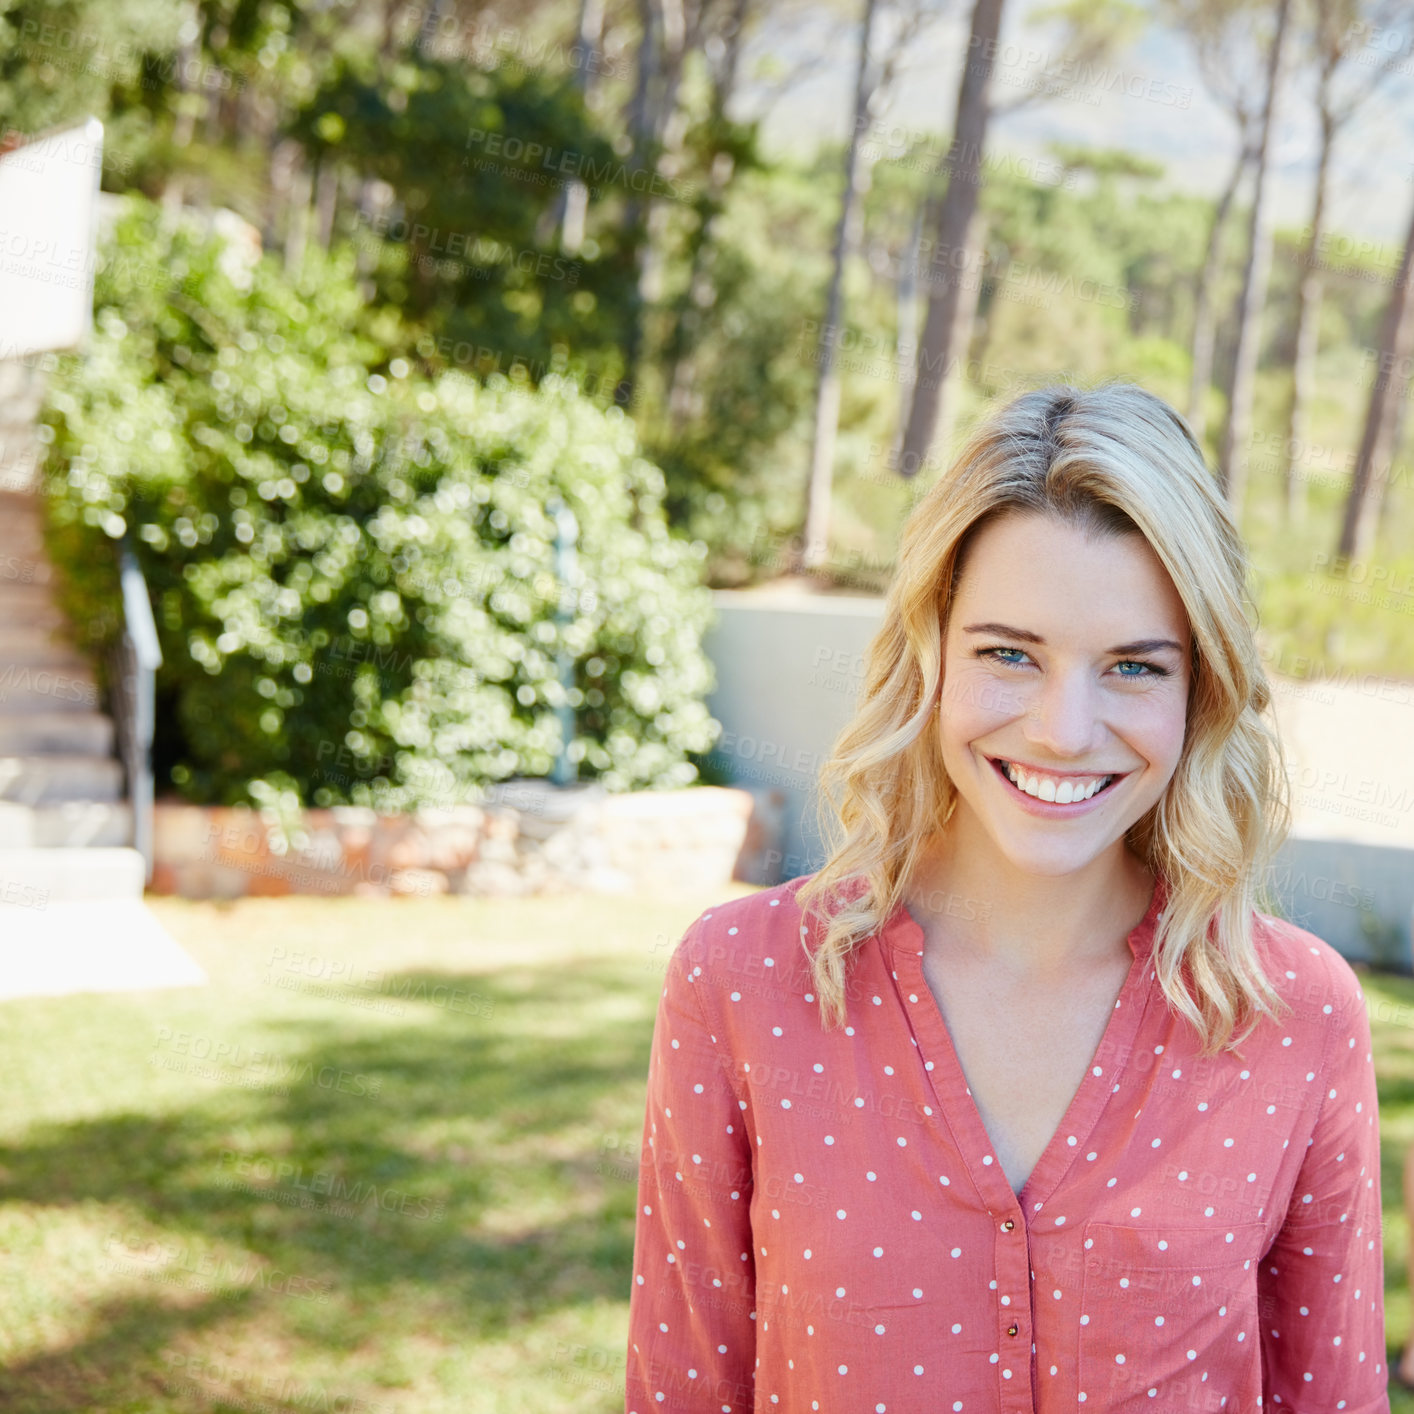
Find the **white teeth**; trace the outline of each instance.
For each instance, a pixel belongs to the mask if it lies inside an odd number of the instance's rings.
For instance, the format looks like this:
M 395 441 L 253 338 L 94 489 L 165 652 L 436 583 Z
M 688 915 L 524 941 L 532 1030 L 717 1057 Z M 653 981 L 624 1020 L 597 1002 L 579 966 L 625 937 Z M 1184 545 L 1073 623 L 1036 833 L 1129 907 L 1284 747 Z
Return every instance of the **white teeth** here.
M 1083 799 L 1087 799 L 1115 778 L 1111 775 L 1093 778 L 1087 781 L 1062 780 L 1058 784 L 1055 780 L 1043 776 L 1029 775 L 1012 762 L 1002 762 L 1003 768 L 1008 777 L 1018 788 L 1039 799 L 1060 804 L 1073 803 Z

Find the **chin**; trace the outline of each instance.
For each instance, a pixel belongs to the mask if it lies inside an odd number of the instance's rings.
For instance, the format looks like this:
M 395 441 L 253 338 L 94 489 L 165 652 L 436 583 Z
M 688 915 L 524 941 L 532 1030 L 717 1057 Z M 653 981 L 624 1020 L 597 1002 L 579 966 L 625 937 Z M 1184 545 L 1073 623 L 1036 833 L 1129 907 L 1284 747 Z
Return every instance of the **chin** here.
M 1041 877 L 1062 878 L 1080 872 L 1111 846 L 1107 843 L 1099 848 L 1056 850 L 1032 849 L 1003 849 L 1003 854 L 1017 871 Z

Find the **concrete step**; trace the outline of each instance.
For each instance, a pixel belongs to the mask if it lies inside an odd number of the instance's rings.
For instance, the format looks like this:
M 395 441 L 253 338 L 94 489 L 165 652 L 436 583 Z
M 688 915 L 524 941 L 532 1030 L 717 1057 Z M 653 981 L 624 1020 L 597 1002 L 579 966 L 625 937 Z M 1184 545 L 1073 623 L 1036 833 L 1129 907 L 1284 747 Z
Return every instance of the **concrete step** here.
M 23 566 L 30 562 L 48 564 L 48 547 L 38 532 L 31 532 L 26 529 L 6 526 L 0 521 L 0 556 L 4 556 L 6 560 L 14 560 Z M 19 577 L 17 572 L 11 571 L 9 578 Z
M 2 498 L 11 505 L 0 504 L 0 543 L 10 547 L 31 546 L 37 549 L 44 549 L 43 521 L 37 509 L 20 509 L 26 503 L 33 504 L 34 498 L 10 495 Z
M 0 756 L 46 755 L 52 753 L 103 757 L 113 755 L 115 743 L 115 728 L 111 718 L 100 712 L 75 711 L 49 715 L 34 713 L 9 713 L 0 708 Z
M 34 596 L 29 601 L 13 611 L 6 607 L 5 591 L 0 588 L 0 630 L 14 628 L 37 629 L 67 633 L 71 630 L 63 611 L 52 597 Z
M 0 530 L 9 530 L 18 526 L 29 532 L 38 532 L 44 521 L 44 504 L 39 494 L 6 492 L 0 495 Z M 4 429 L 0 428 L 0 447 L 6 446 Z
M 33 494 L 39 491 L 42 482 L 44 461 L 41 448 L 17 448 L 8 452 L 0 449 L 0 489 L 10 493 Z
M 91 668 L 90 661 L 71 644 L 55 638 L 48 631 L 8 626 L 0 628 L 0 670 L 9 665 L 35 668 L 46 667 L 78 675 Z
M 26 425 L 8 422 L 0 426 L 0 454 L 8 460 L 17 460 L 22 456 L 31 458 L 43 457 L 46 447 L 36 435 L 33 425 Z
M 80 755 L 50 754 L 37 756 L 16 756 L 0 758 L 0 800 L 36 805 L 68 801 L 114 801 L 122 796 L 125 772 L 116 758 Z
M 42 908 L 46 902 L 93 900 L 141 899 L 145 881 L 145 864 L 137 850 L 129 847 L 0 848 L 0 910 L 8 903 L 17 907 Z M 3 940 L 7 911 L 0 911 L 0 939 Z
M 66 625 L 45 625 L 26 622 L 0 622 L 0 654 L 13 649 L 18 650 L 30 647 L 42 647 L 50 645 L 72 646 L 73 640 Z
M 0 1004 L 25 1006 L 10 999 L 83 993 L 127 992 L 206 985 L 209 978 L 197 962 L 180 946 L 140 897 L 108 900 L 46 900 L 43 905 L 0 907 Z
M 38 805 L 26 805 L 0 801 L 0 848 L 34 848 L 126 846 L 133 843 L 132 809 L 126 800 L 112 801 L 72 801 Z
M 92 713 L 101 710 L 100 697 L 90 669 L 86 666 L 79 672 L 43 667 L 31 667 L 10 663 L 0 667 L 0 714 L 54 713 Z
M 16 585 L 42 585 L 51 587 L 56 584 L 58 576 L 51 562 L 40 552 L 13 549 L 0 543 L 0 587 Z
M 32 579 L 27 582 L 17 577 L 7 579 L 0 575 L 0 623 L 34 623 L 36 612 L 55 607 L 52 580 L 36 581 Z
M 47 373 L 32 360 L 27 363 L 24 359 L 6 358 L 0 362 L 0 405 L 7 409 L 7 416 L 18 419 L 32 420 L 37 415 L 40 401 L 48 384 Z
M 38 493 L 7 491 L 0 492 L 0 523 L 18 519 L 33 518 L 37 519 L 41 513 L 41 503 Z M 13 432 L 13 426 L 7 422 L 0 422 L 0 446 L 4 446 L 4 441 L 7 431 Z

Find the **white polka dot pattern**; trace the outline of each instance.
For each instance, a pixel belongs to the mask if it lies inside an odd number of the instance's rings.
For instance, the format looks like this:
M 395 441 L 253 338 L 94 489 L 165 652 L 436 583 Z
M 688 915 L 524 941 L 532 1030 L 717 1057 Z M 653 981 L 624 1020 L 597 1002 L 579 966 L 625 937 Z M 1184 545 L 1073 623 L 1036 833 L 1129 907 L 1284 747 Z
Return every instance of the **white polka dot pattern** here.
M 1129 941 L 1135 962 L 1075 1097 L 1018 1195 L 1003 1172 L 922 969 L 923 933 L 902 906 L 849 960 L 846 1026 L 823 1029 L 804 950 L 816 939 L 793 900 L 801 879 L 705 911 L 671 957 L 654 1028 L 640 1160 L 627 1361 L 625 1414 L 753 1414 L 766 1410 L 1045 1414 L 1289 1410 L 1387 1414 L 1377 1105 L 1369 1021 L 1358 977 L 1329 944 L 1290 923 L 1258 915 L 1258 945 L 1270 978 L 1292 1010 L 1259 1023 L 1238 1049 L 1202 1058 L 1190 1027 L 1169 1008 L 1151 961 L 1162 886 Z

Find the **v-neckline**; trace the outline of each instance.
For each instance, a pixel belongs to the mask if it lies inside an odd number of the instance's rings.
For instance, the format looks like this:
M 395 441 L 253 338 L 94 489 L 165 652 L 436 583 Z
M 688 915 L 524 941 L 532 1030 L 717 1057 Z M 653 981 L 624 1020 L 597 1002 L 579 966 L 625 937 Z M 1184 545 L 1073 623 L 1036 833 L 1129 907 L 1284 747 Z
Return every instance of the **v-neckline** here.
M 1041 1154 L 1019 1191 L 1012 1189 L 968 1083 L 954 1041 L 923 971 L 923 930 L 901 901 L 880 932 L 881 940 L 888 946 L 898 982 L 935 1098 L 980 1191 L 1001 1209 L 1016 1207 L 1024 1214 L 1038 1210 L 1059 1184 L 1099 1118 L 1116 1082 L 1117 1059 L 1129 1054 L 1144 1011 L 1154 930 L 1167 890 L 1161 875 L 1157 877 L 1145 917 L 1126 935 L 1133 961 L 1078 1087 Z

